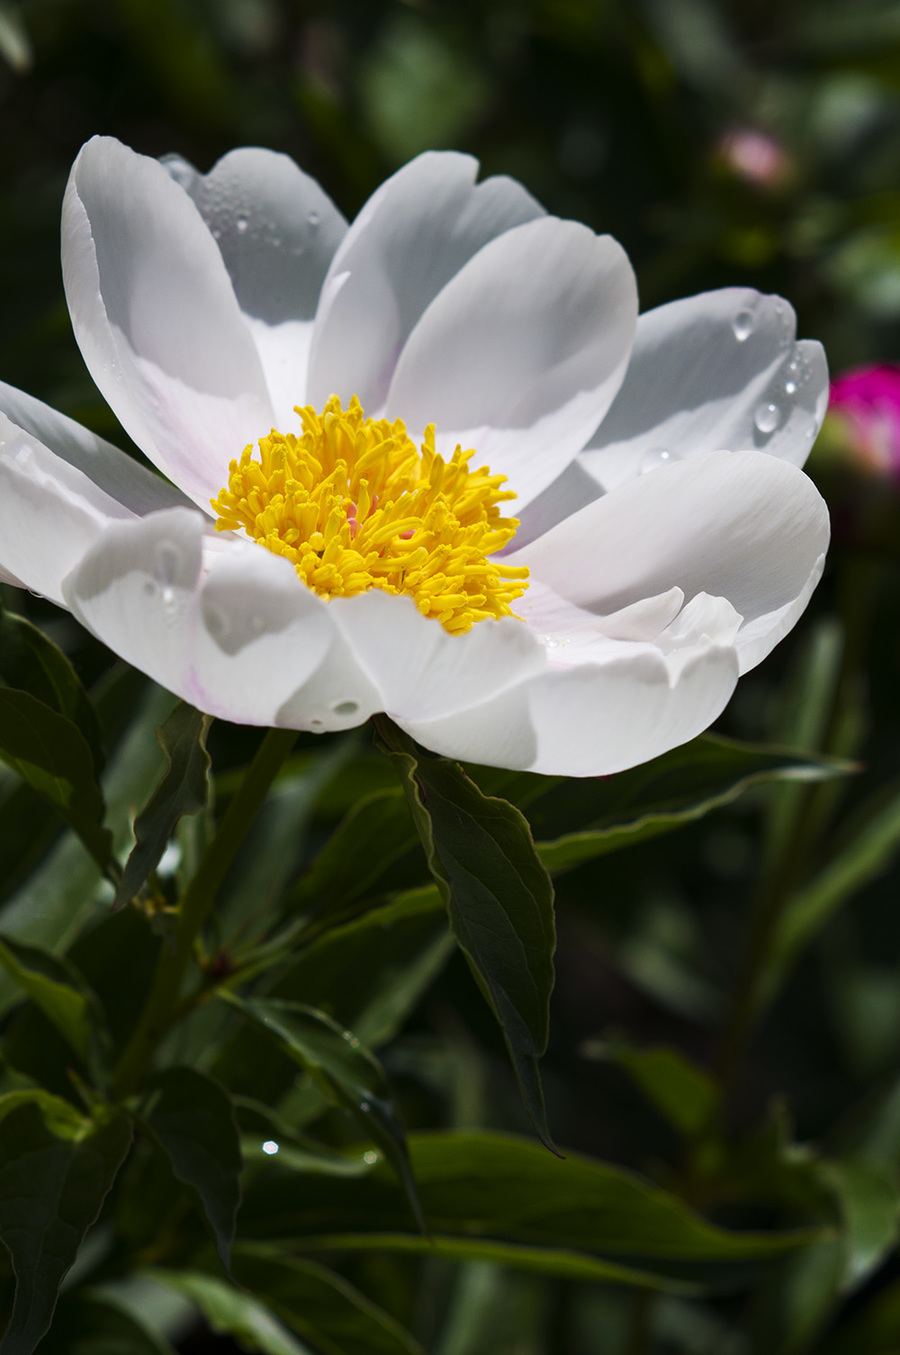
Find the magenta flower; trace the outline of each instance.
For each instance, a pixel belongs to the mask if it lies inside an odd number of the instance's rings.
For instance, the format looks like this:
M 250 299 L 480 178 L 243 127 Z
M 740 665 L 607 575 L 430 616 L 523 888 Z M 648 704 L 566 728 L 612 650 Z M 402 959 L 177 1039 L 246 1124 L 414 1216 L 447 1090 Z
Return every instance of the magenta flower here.
M 884 363 L 854 370 L 837 379 L 831 386 L 829 420 L 840 422 L 845 439 L 856 460 L 876 472 L 900 478 L 900 364 Z

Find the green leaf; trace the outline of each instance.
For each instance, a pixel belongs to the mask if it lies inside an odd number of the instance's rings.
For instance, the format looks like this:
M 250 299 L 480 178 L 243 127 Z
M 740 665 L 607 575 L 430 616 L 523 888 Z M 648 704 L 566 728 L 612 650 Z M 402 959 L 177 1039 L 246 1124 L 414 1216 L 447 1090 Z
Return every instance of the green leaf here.
M 310 1355 L 309 1350 L 294 1337 L 259 1299 L 218 1279 L 199 1272 L 183 1270 L 177 1272 L 153 1269 L 144 1273 L 150 1278 L 193 1301 L 203 1314 L 214 1332 L 234 1337 L 245 1350 L 263 1355 Z
M 194 1192 L 212 1229 L 220 1258 L 227 1271 L 240 1198 L 241 1150 L 237 1123 L 231 1099 L 221 1086 L 200 1072 L 188 1067 L 171 1067 L 155 1075 L 149 1086 L 149 1106 L 143 1111 L 142 1119 L 167 1155 L 176 1177 Z
M 1 909 L 3 935 L 59 953 L 65 950 L 89 920 L 109 914 L 109 903 L 97 864 L 74 833 L 68 833 L 53 847 L 46 860 Z M 152 732 L 173 706 L 174 697 L 154 685 L 146 683 L 144 699 L 136 703 L 131 687 L 131 706 L 136 705 L 134 720 L 114 751 L 104 782 L 116 852 L 125 852 L 132 842 L 131 807 L 144 801 L 159 777 L 161 754 Z M 0 973 L 0 1009 L 12 999 L 13 983 Z
M 323 1355 L 423 1355 L 420 1344 L 387 1313 L 353 1287 L 341 1276 L 315 1262 L 287 1256 L 270 1247 L 242 1244 L 235 1250 L 234 1265 L 237 1280 L 257 1295 L 303 1339 L 308 1341 Z
M 27 692 L 74 723 L 87 740 L 93 756 L 95 771 L 99 773 L 104 765 L 101 728 L 95 709 L 70 661 L 60 648 L 38 628 L 24 618 L 6 610 L 0 610 L 0 679 L 7 686 Z
M 289 1239 L 305 1249 L 380 1249 L 428 1253 L 432 1244 L 459 1259 L 489 1260 L 555 1274 L 601 1278 L 600 1267 L 616 1266 L 618 1279 L 626 1272 L 637 1282 L 725 1278 L 731 1266 L 773 1258 L 811 1244 L 819 1233 L 733 1233 L 708 1223 L 670 1193 L 624 1170 L 573 1153 L 559 1161 L 528 1140 L 500 1134 L 429 1133 L 410 1136 L 410 1156 L 432 1240 L 416 1237 L 406 1222 L 403 1197 L 383 1165 L 374 1165 L 367 1175 L 348 1178 L 282 1171 L 277 1156 L 271 1159 L 271 1167 L 248 1184 L 242 1212 L 242 1236 Z
M 206 750 L 206 739 L 212 718 L 181 701 L 157 731 L 157 737 L 165 755 L 167 766 L 162 778 L 134 824 L 135 844 L 127 860 L 116 892 L 115 907 L 122 907 L 139 892 L 159 862 L 181 818 L 201 811 L 206 804 L 209 792 L 209 756 Z
M 307 1004 L 325 1010 L 351 1028 L 369 1045 L 378 1046 L 392 1037 L 446 961 L 454 943 L 448 934 L 445 910 L 437 888 L 430 886 L 404 894 L 354 920 L 333 928 L 305 948 L 272 988 L 273 997 L 290 998 L 301 995 Z
M 704 1131 L 719 1100 L 719 1093 L 715 1082 L 711 1076 L 691 1063 L 677 1050 L 663 1046 L 636 1048 L 620 1038 L 591 1042 L 585 1047 L 586 1056 L 615 1062 L 628 1073 L 646 1097 L 680 1133 L 690 1137 Z
M 391 865 L 416 845 L 418 836 L 402 791 L 395 787 L 365 796 L 356 803 L 316 858 L 308 872 L 300 878 L 288 901 L 285 912 L 290 913 L 312 911 L 317 920 L 340 915 L 356 900 L 366 897 Z
M 505 801 L 484 796 L 457 764 L 426 753 L 387 720 L 378 719 L 381 742 L 396 764 L 432 873 L 447 907 L 453 933 L 502 1029 L 513 1062 L 526 1109 L 542 1141 L 552 1149 L 537 1061 L 546 1049 L 549 1030 L 549 1003 L 554 981 L 555 928 L 552 885 L 535 852 L 529 826 L 522 814 Z
M 837 1161 L 824 1162 L 820 1168 L 823 1178 L 835 1192 L 843 1222 L 843 1236 L 846 1255 L 843 1280 L 844 1287 L 856 1287 L 879 1266 L 896 1244 L 900 1211 L 900 1196 L 896 1170 L 883 1164 L 860 1158 L 847 1158 Z
M 139 1320 L 136 1315 L 107 1295 L 82 1289 L 71 1296 L 64 1295 L 57 1308 L 52 1328 L 40 1345 L 40 1355 L 124 1355 L 175 1355 L 174 1348 L 163 1338 Z
M 103 796 L 96 778 L 93 754 L 85 737 L 70 719 L 47 706 L 29 693 L 8 688 L 0 688 L 0 759 L 16 771 L 33 789 L 54 806 L 82 841 L 101 868 L 106 868 L 112 853 L 111 833 L 102 825 L 105 809 Z
M 0 940 L 0 964 L 27 996 L 31 998 L 66 1039 L 82 1060 L 88 1062 L 91 1053 L 92 1039 L 92 1014 L 88 999 L 75 983 L 69 967 L 65 962 L 39 949 Z
M 793 896 L 781 917 L 771 950 L 768 992 L 773 988 L 800 950 L 837 910 L 870 882 L 888 869 L 900 848 L 900 787 L 895 783 L 887 793 L 881 792 L 876 799 L 863 805 L 848 828 L 843 843 L 815 878 Z
M 240 998 L 224 991 L 220 994 L 263 1028 L 291 1058 L 339 1105 L 348 1110 L 382 1151 L 403 1186 L 420 1228 L 425 1231 L 414 1180 L 409 1166 L 405 1131 L 396 1114 L 389 1087 L 380 1063 L 352 1032 L 323 1012 L 299 1003 L 259 999 Z
M 126 1117 L 113 1112 L 95 1121 L 70 1119 L 66 1127 L 62 1118 L 52 1120 L 53 1130 L 44 1119 L 39 1097 L 12 1107 L 0 1120 L 0 1239 L 9 1251 L 17 1281 L 12 1314 L 0 1347 L 0 1355 L 29 1355 L 50 1326 L 60 1285 L 74 1258 L 88 1228 L 96 1221 L 104 1200 L 129 1149 L 132 1134 Z M 65 1138 L 56 1132 L 66 1128 Z
M 593 827 L 537 842 L 538 854 L 549 871 L 562 870 L 671 831 L 732 801 L 751 787 L 771 780 L 811 782 L 847 775 L 853 768 L 850 763 L 785 749 L 746 744 L 706 734 L 650 762 L 608 778 L 577 782 L 577 790 L 569 785 L 548 797 L 547 806 L 539 805 L 533 819 L 535 833 L 543 839 L 547 824 L 594 821 Z

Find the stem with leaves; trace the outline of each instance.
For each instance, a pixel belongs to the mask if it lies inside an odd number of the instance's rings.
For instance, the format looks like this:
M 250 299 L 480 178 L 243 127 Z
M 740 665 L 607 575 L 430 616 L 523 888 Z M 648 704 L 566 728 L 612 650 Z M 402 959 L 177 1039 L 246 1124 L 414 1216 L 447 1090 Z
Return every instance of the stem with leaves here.
M 174 945 L 162 947 L 152 988 L 139 1022 L 116 1068 L 113 1080 L 113 1093 L 118 1098 L 129 1096 L 140 1088 L 152 1063 L 155 1050 L 168 1031 L 177 1012 L 182 987 L 198 936 L 249 828 L 270 787 L 296 742 L 297 731 L 271 728 L 265 735 L 179 903 Z

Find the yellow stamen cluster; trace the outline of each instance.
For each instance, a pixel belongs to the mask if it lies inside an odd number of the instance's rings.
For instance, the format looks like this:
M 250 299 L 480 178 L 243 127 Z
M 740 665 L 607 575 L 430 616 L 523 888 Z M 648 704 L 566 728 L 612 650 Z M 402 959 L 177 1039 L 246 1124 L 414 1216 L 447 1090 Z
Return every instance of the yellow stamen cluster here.
M 500 516 L 498 504 L 516 496 L 499 488 L 507 477 L 468 467 L 474 451 L 457 448 L 448 461 L 434 451 L 434 425 L 427 427 L 420 452 L 412 442 L 402 421 L 367 419 L 356 396 L 345 411 L 338 397 L 332 395 L 320 416 L 312 407 L 298 408 L 303 430 L 301 437 L 273 431 L 255 447 L 251 445 L 230 465 L 228 484 L 212 502 L 218 530 L 243 530 L 252 539 L 292 561 L 305 584 L 327 599 L 358 594 L 372 588 L 412 595 L 421 613 L 436 619 L 452 634 L 469 630 L 475 621 L 512 615 L 511 604 L 526 590 L 528 570 L 503 565 L 489 558 L 511 541 L 519 522 Z

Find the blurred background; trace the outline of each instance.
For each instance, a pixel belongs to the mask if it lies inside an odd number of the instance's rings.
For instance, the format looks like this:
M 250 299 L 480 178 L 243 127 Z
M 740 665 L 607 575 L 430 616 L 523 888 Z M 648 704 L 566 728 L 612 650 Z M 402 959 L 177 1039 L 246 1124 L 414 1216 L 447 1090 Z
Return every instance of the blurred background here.
M 148 155 L 179 151 L 204 171 L 230 147 L 254 143 L 287 152 L 320 181 L 349 218 L 393 169 L 426 147 L 455 147 L 478 156 L 484 172 L 516 176 L 552 212 L 616 235 L 634 260 L 643 310 L 686 294 L 736 283 L 786 295 L 798 312 L 798 334 L 825 343 L 833 376 L 900 359 L 900 4 L 882 0 L 462 0 L 3 0 L 0 16 L 0 375 L 126 445 L 86 374 L 70 332 L 58 265 L 58 211 L 70 163 L 88 136 L 108 132 Z M 749 794 L 682 832 L 573 871 L 561 880 L 559 972 L 546 1077 L 552 1127 L 559 1142 L 665 1178 L 679 1160 L 674 1132 L 610 1051 L 612 1035 L 673 1046 L 704 1065 L 718 1050 L 732 1077 L 731 1126 L 748 1139 L 780 1115 L 789 1139 L 826 1144 L 874 1097 L 889 1097 L 900 1074 L 900 924 L 894 856 L 900 837 L 900 406 L 889 367 L 875 396 L 863 392 L 832 416 L 808 466 L 831 506 L 836 540 L 826 578 L 796 633 L 742 686 L 719 728 L 731 736 L 820 749 L 859 761 L 860 773 L 838 789 Z M 499 1039 L 461 960 L 455 959 L 384 1056 L 412 1125 L 452 1124 L 527 1129 Z M 441 1354 L 606 1351 L 600 1337 L 636 1321 L 611 1297 L 584 1285 L 570 1304 L 559 1284 L 511 1275 L 484 1290 L 481 1346 L 444 1333 Z M 787 826 L 797 835 L 782 893 L 814 886 L 833 859 L 852 864 L 819 900 L 757 1030 L 735 1030 L 731 1054 L 721 1041 L 746 955 L 753 899 Z M 671 1299 L 655 1318 L 660 1351 L 744 1351 L 729 1305 L 690 1308 Z M 16 594 L 16 602 L 61 642 L 89 680 L 100 678 L 112 659 L 58 612 Z M 218 727 L 213 748 L 221 768 L 246 756 L 243 732 Z M 869 1283 L 878 1291 L 899 1274 L 890 1259 Z

